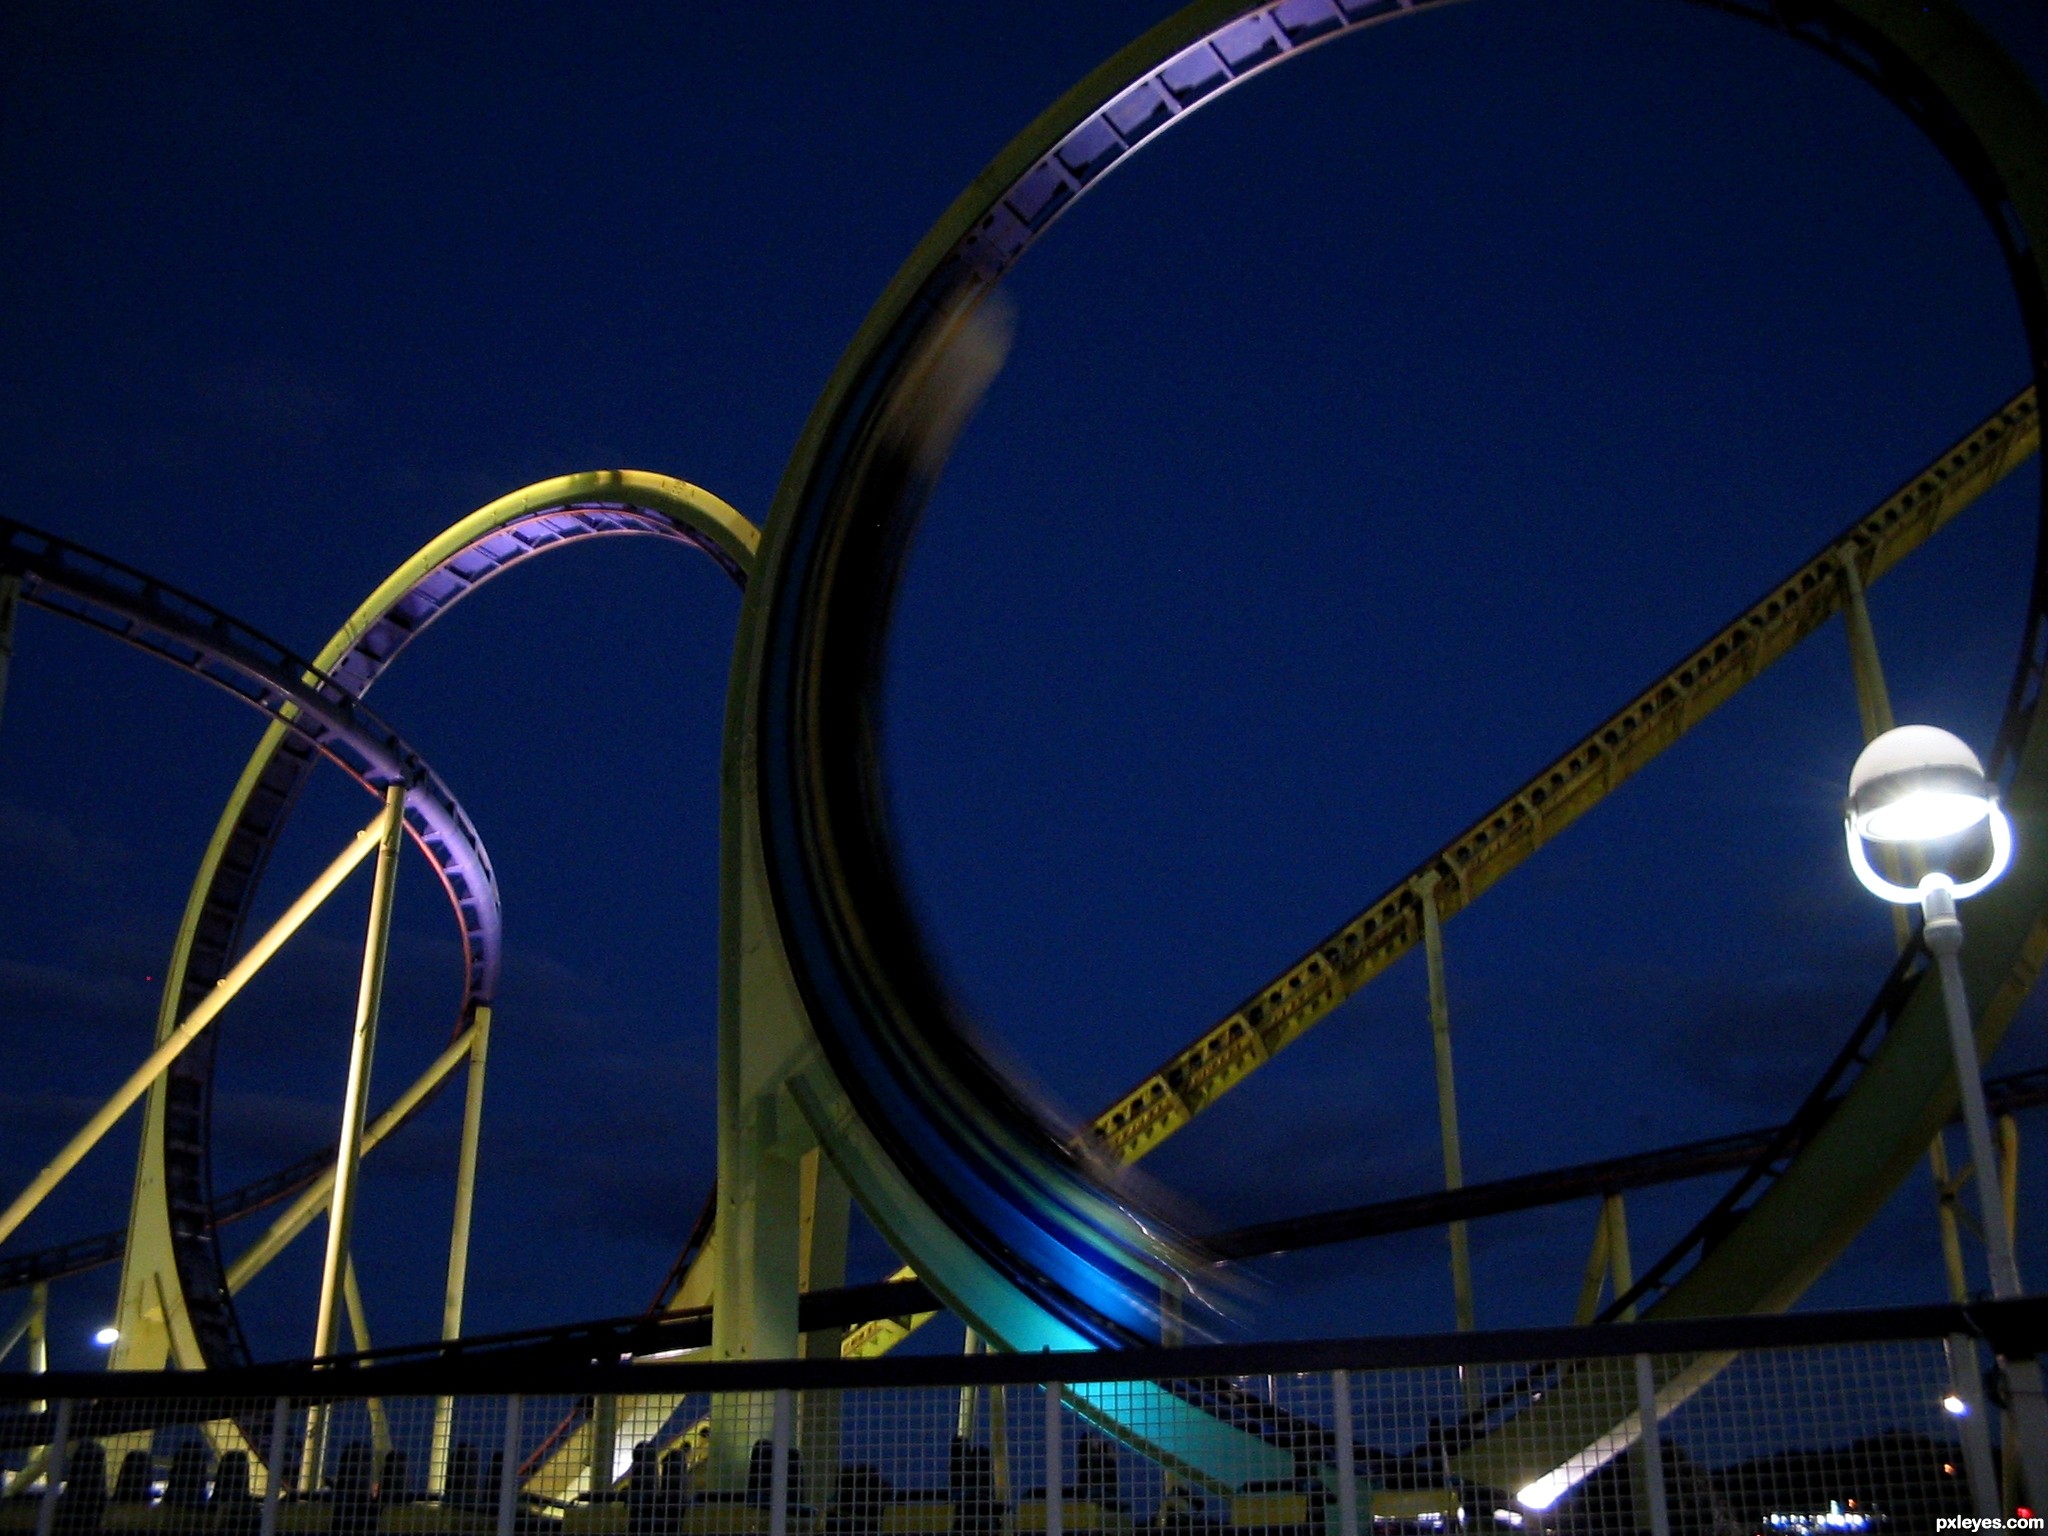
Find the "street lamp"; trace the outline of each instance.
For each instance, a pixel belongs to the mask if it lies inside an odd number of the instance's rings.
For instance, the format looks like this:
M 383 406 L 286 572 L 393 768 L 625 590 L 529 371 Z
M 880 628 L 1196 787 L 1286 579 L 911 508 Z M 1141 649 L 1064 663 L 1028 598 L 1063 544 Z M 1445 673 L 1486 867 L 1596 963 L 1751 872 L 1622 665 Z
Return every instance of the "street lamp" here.
M 1864 886 L 1887 901 L 1922 907 L 1924 943 L 1937 962 L 1967 1136 L 1973 1161 L 1993 1296 L 2000 1299 L 2020 1295 L 2020 1284 L 2004 1212 L 1967 995 L 1959 963 L 1962 933 L 1955 904 L 1988 888 L 2008 867 L 2012 853 L 2012 828 L 1975 754 L 1957 737 L 1931 726 L 1905 726 L 1880 734 L 1863 749 L 1852 770 L 1844 825 L 1851 864 Z M 1927 872 L 1911 887 L 1880 875 L 1867 857 L 1867 842 L 1914 856 Z M 1956 864 L 1982 856 L 1980 826 L 1990 841 L 1989 863 L 1968 879 L 1958 879 Z

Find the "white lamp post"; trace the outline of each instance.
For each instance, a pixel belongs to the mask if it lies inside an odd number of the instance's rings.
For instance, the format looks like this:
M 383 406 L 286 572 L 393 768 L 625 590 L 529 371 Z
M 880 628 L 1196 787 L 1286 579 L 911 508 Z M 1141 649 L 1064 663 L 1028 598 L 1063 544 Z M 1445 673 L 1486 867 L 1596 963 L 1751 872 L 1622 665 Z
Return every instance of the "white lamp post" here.
M 1993 1297 L 2003 1299 L 2021 1294 L 1993 1151 L 1972 1022 L 1959 961 L 1962 933 L 1955 903 L 1982 892 L 2006 870 L 2012 855 L 2012 829 L 1974 753 L 1954 735 L 1929 726 L 1904 726 L 1879 735 L 1866 746 L 1852 769 L 1846 813 L 1846 835 L 1851 863 L 1863 885 L 1888 902 L 1919 905 L 1924 913 L 1923 940 L 1937 961 L 1966 1131 L 1974 1166 Z M 1911 888 L 1887 879 L 1871 866 L 1866 842 L 1917 854 L 1929 871 Z M 1960 837 L 1985 823 L 1991 850 L 1988 865 L 1966 881 L 1942 866 Z

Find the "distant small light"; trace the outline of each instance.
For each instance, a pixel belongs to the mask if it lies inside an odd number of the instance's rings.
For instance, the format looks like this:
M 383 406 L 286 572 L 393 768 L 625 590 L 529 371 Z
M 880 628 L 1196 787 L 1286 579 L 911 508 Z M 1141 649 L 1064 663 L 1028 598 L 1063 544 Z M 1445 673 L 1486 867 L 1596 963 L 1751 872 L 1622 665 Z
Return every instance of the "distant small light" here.
M 1942 1406 L 1946 1412 L 1953 1416 L 1960 1417 L 1967 1415 L 1968 1411 L 1968 1404 L 1953 1392 L 1942 1398 Z
M 95 1344 L 103 1348 L 110 1347 L 119 1341 L 120 1335 L 119 1330 L 112 1326 L 105 1326 L 96 1331 L 92 1338 Z

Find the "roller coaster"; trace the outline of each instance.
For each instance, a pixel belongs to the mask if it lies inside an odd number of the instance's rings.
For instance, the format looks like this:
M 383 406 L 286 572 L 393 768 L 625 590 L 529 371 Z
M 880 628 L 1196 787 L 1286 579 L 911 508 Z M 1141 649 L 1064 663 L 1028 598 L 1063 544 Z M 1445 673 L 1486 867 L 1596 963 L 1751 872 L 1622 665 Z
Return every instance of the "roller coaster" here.
M 484 1075 L 504 939 L 498 883 L 481 833 L 449 785 L 363 699 L 410 642 L 484 584 L 541 555 L 614 535 L 680 542 L 703 553 L 743 591 L 726 707 L 722 817 L 717 1189 L 649 1317 L 693 1322 L 718 1359 L 791 1357 L 828 1340 L 849 1356 L 885 1352 L 937 1309 L 953 1312 L 992 1350 L 1109 1349 L 1171 1339 L 1209 1264 L 1431 1224 L 1448 1227 L 1462 1323 L 1471 1322 L 1463 1223 L 1550 1200 L 1604 1198 L 1580 1318 L 1691 1318 L 1786 1310 L 1823 1274 L 1938 1140 L 1957 1098 L 1925 952 L 1912 934 L 1791 1120 L 1750 1134 L 1487 1185 L 1463 1185 L 1441 984 L 1443 926 L 1836 615 L 1849 631 L 1867 732 L 1890 725 L 1863 593 L 2036 452 L 2048 345 L 2048 107 L 1954 0 L 1702 0 L 1821 54 L 1878 89 L 1928 136 L 1986 214 L 2014 284 L 2034 381 L 1487 812 L 1080 1128 L 1051 1126 L 970 1042 L 918 930 L 888 833 L 875 744 L 879 659 L 909 534 L 1002 350 L 991 300 L 1011 266 L 1116 168 L 1190 113 L 1311 49 L 1433 9 L 1433 0 L 1197 0 L 1092 71 L 1009 145 L 928 233 L 873 307 L 808 419 L 762 531 L 709 491 L 654 474 L 613 469 L 550 479 L 483 506 L 406 559 L 317 652 L 304 657 L 203 600 L 57 534 L 0 518 L 0 620 L 10 649 L 18 604 L 85 624 L 228 692 L 267 720 L 202 857 L 164 978 L 155 1051 L 0 1217 L 0 1245 L 128 1109 L 142 1103 L 142 1153 L 125 1231 L 0 1258 L 0 1286 L 36 1288 L 99 1264 L 121 1263 L 115 1368 L 205 1370 L 249 1363 L 235 1293 L 323 1216 L 328 1235 L 314 1355 L 341 1357 L 344 1319 L 361 1316 L 348 1247 L 360 1161 L 461 1073 L 466 1093 L 442 1337 L 459 1348 Z M 1417 946 L 1430 960 L 1448 1185 L 1444 1194 L 1184 1241 L 1119 1184 L 1113 1170 L 1152 1152 Z M 376 877 L 339 1147 L 216 1199 L 209 1142 L 219 1014 L 320 905 L 366 862 Z M 1975 905 L 1966 965 L 1987 1053 L 2008 1028 L 2048 952 L 2048 842 L 2048 728 L 2038 704 L 2048 657 L 2048 540 L 2042 543 L 1992 764 L 2024 850 L 2010 878 Z M 463 987 L 448 1046 L 423 1075 L 372 1116 L 367 1094 L 396 861 L 407 837 L 435 870 L 457 924 Z M 1626 1443 L 1632 1409 L 1605 1380 L 1567 1375 L 1471 1404 L 1450 1468 L 1488 1487 L 1515 1488 Z M 1195 1478 L 1253 1465 L 1284 1478 L 1295 1457 L 1252 1413 L 1162 1384 L 1135 1415 L 1129 1393 L 1089 1410 L 1124 1443 Z M 379 802 L 375 816 L 270 929 L 247 934 L 272 851 L 322 758 Z M 1625 1189 L 1719 1170 L 1738 1176 L 1679 1244 L 1635 1275 L 1619 1200 Z M 843 1289 L 848 1203 L 855 1200 L 906 1264 L 889 1285 Z M 589 1486 L 591 1424 L 568 1425 L 526 1475 L 558 1494 Z M 1681 1403 L 1723 1364 L 1699 1355 L 1656 1382 L 1659 1404 Z M 281 1205 L 266 1231 L 229 1264 L 218 1234 L 225 1223 Z M 715 1411 L 708 1439 L 715 1475 L 743 1476 L 745 1447 L 722 1441 Z M 2048 1098 L 2030 1078 L 1999 1086 L 2008 1107 Z M 36 1333 L 35 1301 L 3 1345 Z M 1583 1424 L 1617 1427 L 1590 1447 Z

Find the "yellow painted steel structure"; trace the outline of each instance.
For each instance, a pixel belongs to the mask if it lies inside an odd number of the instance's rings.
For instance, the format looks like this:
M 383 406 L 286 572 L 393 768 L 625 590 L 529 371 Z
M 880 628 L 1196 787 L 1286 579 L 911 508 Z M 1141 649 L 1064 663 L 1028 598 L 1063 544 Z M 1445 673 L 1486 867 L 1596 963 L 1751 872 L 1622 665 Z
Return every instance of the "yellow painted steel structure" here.
M 1437 902 L 1440 919 L 1461 910 L 1837 614 L 1850 615 L 1849 572 L 1859 595 L 2040 450 L 2037 392 L 2030 385 L 1929 464 L 1572 747 L 1308 954 L 1302 957 L 1095 1118 L 1091 1130 L 1121 1161 L 1134 1162 L 1183 1127 L 1424 940 L 1425 891 Z M 936 1313 L 867 1323 L 847 1335 L 848 1355 L 884 1354 Z M 906 1265 L 893 1278 L 910 1278 L 915 1271 Z
M 1862 591 L 2039 447 L 2037 402 L 2030 388 L 1586 737 L 1095 1119 L 1091 1134 L 1124 1162 L 1148 1153 L 1422 941 L 1429 950 L 1447 1182 L 1460 1180 L 1439 927 L 1840 610 L 1846 616 L 1854 654 L 1874 656 Z M 794 1338 L 794 1303 L 761 1280 L 788 1270 L 814 1279 L 844 1256 L 843 1191 L 828 1193 L 817 1138 L 843 1135 L 845 1169 L 863 1166 L 851 1128 L 827 1124 L 846 1102 L 823 1094 L 810 1030 L 769 916 L 756 791 L 745 783 L 753 735 L 729 733 L 726 817 L 730 924 L 722 935 L 728 971 L 753 986 L 751 1015 L 729 988 L 720 1023 L 721 1235 L 686 1278 L 674 1302 L 718 1275 L 717 1352 L 738 1356 Z M 432 573 L 510 522 L 598 485 L 638 507 L 647 497 L 750 571 L 759 538 L 728 506 L 682 483 L 611 471 L 532 487 L 461 522 L 394 574 L 321 654 L 316 670 L 334 668 Z M 152 1088 L 122 1282 L 118 1365 L 204 1364 L 183 1312 L 159 1161 L 164 1130 L 160 1089 Z M 345 1249 L 355 1160 L 376 1139 L 365 1125 L 369 1043 L 382 945 L 372 931 L 338 1175 L 273 1227 L 243 1283 L 330 1201 L 332 1234 L 323 1281 L 319 1345 L 329 1344 L 342 1306 L 335 1289 L 343 1277 L 359 1340 L 368 1338 Z M 459 1330 L 490 999 L 471 988 L 455 1046 L 378 1124 L 394 1128 L 465 1058 L 471 1071 L 442 1326 Z M 1804 1252 L 1756 1254 L 1744 1269 L 1733 1243 L 1669 1294 L 1673 1311 L 1785 1306 L 1840 1247 L 1830 1237 Z M 159 1025 L 158 1073 L 204 1025 L 175 1017 L 195 928 L 230 834 L 290 724 L 272 725 L 224 814 L 182 927 Z M 2013 947 L 1984 1014 L 1984 1034 L 1997 1038 L 2048 952 L 2048 923 L 2034 921 Z M 1543 1410 L 1467 1453 L 1460 1470 L 1492 1479 L 1560 1441 Z M 1603 1261 L 1618 1292 L 1628 1289 L 1626 1229 L 1618 1197 L 1608 1200 L 1588 1277 L 1595 1294 Z M 581 1430 L 584 1488 L 611 1479 L 616 1402 L 599 1404 Z M 1877 1155 L 1871 1147 L 1822 1147 L 1806 1160 L 1806 1177 L 1839 1181 Z M 1721 1365 L 1704 1358 L 1682 1363 L 1656 1387 L 1659 1404 L 1677 1403 Z M 859 1329 L 840 1346 L 848 1354 L 880 1352 L 921 1318 Z M 1459 1231 L 1452 1237 L 1460 1326 L 1471 1326 L 1469 1279 Z M 1 1238 L 64 1172 L 56 1168 L 0 1219 Z M 1918 1038 L 1903 1028 L 1871 1075 L 1900 1070 Z M 744 626 L 735 677 L 745 677 L 759 633 Z M 1199 5 L 1169 27 L 1224 15 L 1227 7 Z M 387 864 L 401 827 L 395 798 L 385 826 Z M 736 684 L 733 721 L 756 724 Z M 2023 920 L 1987 900 L 2004 931 Z M 2019 200 L 2032 216 L 2042 196 L 2036 186 Z M 388 869 L 382 869 L 380 906 L 388 908 Z
M 237 1293 L 249 1283 L 311 1223 L 325 1214 L 334 1188 L 334 1170 L 330 1167 L 309 1184 L 258 1240 L 245 1250 L 227 1272 L 227 1283 L 231 1293 Z M 456 1038 L 412 1085 L 366 1127 L 362 1148 L 366 1154 L 408 1119 L 459 1066 L 474 1059 L 479 1033 L 487 1030 L 489 1009 L 478 1009 L 478 1020 Z M 464 1183 L 458 1170 L 458 1198 Z
M 687 482 L 639 471 L 615 470 L 556 477 L 497 499 L 451 526 L 405 561 L 365 600 L 315 657 L 312 665 L 324 675 L 332 671 L 427 581 L 498 533 L 556 509 L 588 505 L 632 508 L 666 521 L 742 573 L 750 570 L 760 537 L 757 529 L 723 500 Z M 117 1313 L 120 1337 L 110 1356 L 116 1368 L 202 1368 L 206 1359 L 188 1317 L 173 1244 L 164 1165 L 166 1107 L 160 1083 L 149 1096 L 131 1207 Z M 243 814 L 285 742 L 290 726 L 281 722 L 268 727 L 230 796 L 200 866 L 166 973 L 158 1036 L 166 1039 L 177 1026 L 176 1008 L 208 898 Z M 279 1222 L 265 1240 L 267 1258 L 303 1226 Z M 401 1101 L 399 1121 L 420 1106 L 441 1078 Z M 455 1032 L 460 1040 L 488 999 L 470 999 Z M 325 1190 L 309 1207 L 305 1196 L 294 1209 L 307 1221 L 325 1207 Z M 258 1265 L 240 1264 L 229 1278 L 229 1290 L 251 1277 Z M 497 572 L 492 568 L 463 583 L 461 596 Z M 463 1184 L 474 1185 L 473 1154 Z
M 1093 1121 L 1093 1130 L 1120 1159 L 1133 1162 L 1182 1128 L 1422 941 L 1422 882 L 1434 875 L 1439 915 L 1453 917 L 1844 607 L 1840 570 L 1852 565 L 1867 587 L 2039 448 L 2038 404 L 2031 385 L 1659 679 L 1394 886 L 1119 1098 Z
M 144 1093 L 151 1091 L 166 1069 L 226 1007 L 368 855 L 396 833 L 388 809 L 371 822 L 243 956 L 222 983 L 176 1025 L 0 1216 L 0 1242 L 10 1235 Z

